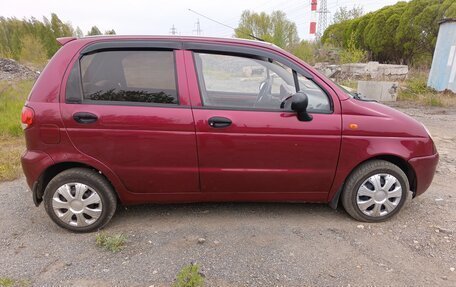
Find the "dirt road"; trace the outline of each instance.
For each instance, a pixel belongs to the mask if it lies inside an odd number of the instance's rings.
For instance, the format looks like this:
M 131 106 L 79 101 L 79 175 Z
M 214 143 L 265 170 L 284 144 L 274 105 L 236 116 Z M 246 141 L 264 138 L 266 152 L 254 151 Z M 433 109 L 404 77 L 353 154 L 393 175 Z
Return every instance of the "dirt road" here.
M 119 211 L 105 230 L 109 233 L 125 233 L 128 237 L 127 247 L 121 252 L 113 254 L 95 247 L 95 234 L 72 234 L 57 227 L 46 215 L 43 207 L 35 208 L 23 179 L 0 184 L 0 276 L 29 281 L 30 285 L 39 286 L 63 285 L 74 286 L 169 286 L 180 268 L 191 262 L 198 262 L 201 266 L 208 286 L 356 286 L 360 285 L 427 286 L 456 286 L 456 154 L 456 110 L 398 107 L 427 125 L 433 134 L 441 157 L 439 168 L 430 190 L 416 199 L 393 220 L 378 224 L 361 224 L 353 220 L 341 209 L 335 211 L 325 205 L 307 204 L 198 204 L 130 207 Z M 206 238 L 205 243 L 198 243 L 198 238 Z

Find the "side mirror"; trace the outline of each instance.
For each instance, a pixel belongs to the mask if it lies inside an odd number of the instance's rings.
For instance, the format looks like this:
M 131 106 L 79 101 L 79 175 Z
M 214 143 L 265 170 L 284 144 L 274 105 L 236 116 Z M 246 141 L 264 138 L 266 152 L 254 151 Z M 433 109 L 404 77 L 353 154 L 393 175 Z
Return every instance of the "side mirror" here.
M 292 97 L 291 109 L 297 113 L 298 120 L 303 121 L 310 121 L 314 118 L 309 114 L 307 113 L 308 99 L 307 95 L 303 92 L 299 92 L 295 94 Z

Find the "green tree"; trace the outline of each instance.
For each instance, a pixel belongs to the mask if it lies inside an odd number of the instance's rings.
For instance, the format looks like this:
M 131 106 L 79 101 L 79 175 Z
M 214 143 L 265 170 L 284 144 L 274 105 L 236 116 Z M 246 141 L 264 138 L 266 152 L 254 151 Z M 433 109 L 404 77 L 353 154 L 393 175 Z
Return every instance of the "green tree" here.
M 285 13 L 281 11 L 273 11 L 271 15 L 264 12 L 257 13 L 246 10 L 241 14 L 240 22 L 238 26 L 235 30 L 235 37 L 241 38 L 254 39 L 251 35 L 269 42 L 273 43 L 278 46 L 284 48 L 290 47 L 299 43 L 299 37 L 298 37 L 296 24 L 287 19 Z
M 456 2 L 453 0 L 445 0 L 439 10 L 439 14 L 442 15 L 447 18 L 456 18 Z
M 364 48 L 369 50 L 375 59 L 383 62 L 396 62 L 401 60 L 396 56 L 402 54 L 402 46 L 397 43 L 394 38 L 395 37 L 400 20 L 400 16 L 404 11 L 407 3 L 403 2 L 394 6 L 388 6 L 383 8 L 371 16 L 369 23 L 364 30 Z
M 336 47 L 344 47 L 347 41 L 345 36 L 347 31 L 350 27 L 352 23 L 352 19 L 347 21 L 341 22 L 342 23 L 332 25 L 327 28 L 321 39 L 321 42 L 324 43 L 332 45 Z
M 359 6 L 357 8 L 356 6 L 351 9 L 349 9 L 346 7 L 339 7 L 339 9 L 334 13 L 333 20 L 334 23 L 338 23 L 349 20 L 354 19 L 361 17 L 364 13 L 363 8 Z
M 302 41 L 289 47 L 289 51 L 296 56 L 308 63 L 313 64 L 316 62 L 315 51 L 316 53 L 316 44 L 312 42 L 303 40 Z
M 84 36 L 84 35 L 80 27 L 78 26 L 75 31 L 74 37 L 75 36 L 79 38 L 85 37 Z
M 105 31 L 105 35 L 116 35 L 116 33 L 114 29 L 109 30 Z
M 438 33 L 439 26 L 438 22 L 445 17 L 456 17 L 456 0 L 412 0 L 408 2 L 399 2 L 394 5 L 385 7 L 377 11 L 369 13 L 359 18 L 346 20 L 332 25 L 328 27 L 321 39 L 323 44 L 329 44 L 340 48 L 347 49 L 349 43 L 354 37 L 354 44 L 357 49 L 366 50 L 372 59 L 384 62 L 390 62 L 412 64 L 430 64 Z M 338 18 L 345 19 L 344 13 L 339 13 Z
M 43 67 L 47 60 L 47 54 L 44 46 L 41 41 L 32 35 L 25 35 L 22 39 L 22 47 L 19 59 L 23 62 L 35 65 L 39 68 Z
M 63 23 L 55 14 L 51 14 L 51 18 L 50 22 L 45 16 L 42 22 L 34 18 L 19 20 L 15 18 L 8 18 L 0 17 L 0 56 L 20 60 L 23 56 L 27 62 L 42 62 L 43 51 L 47 58 L 50 58 L 60 47 L 56 40 L 59 37 L 72 36 L 74 31 L 71 25 L 67 23 Z M 33 51 L 34 49 L 40 51 Z
M 8 18 L 6 19 L 2 17 L 0 19 L 0 56 L 7 58 L 12 58 L 18 60 L 22 46 L 21 35 L 24 30 L 22 21 L 15 18 Z
M 436 17 L 435 13 L 435 7 L 431 10 L 427 9 L 428 6 L 432 6 L 439 3 L 439 0 L 413 0 L 407 6 L 407 8 L 401 16 L 399 25 L 395 37 L 396 43 L 403 45 L 403 58 L 405 62 L 410 63 L 417 54 L 424 48 L 418 45 L 422 43 L 421 38 L 422 36 L 428 37 L 428 29 L 431 27 L 424 27 L 424 23 L 421 23 L 418 19 L 424 20 L 424 16 L 427 18 L 426 22 L 429 22 L 429 17 Z M 423 13 L 427 14 L 426 16 L 422 15 L 419 17 Z M 430 12 L 434 15 L 429 15 Z
M 88 36 L 101 35 L 102 35 L 102 34 L 98 27 L 96 26 L 92 26 L 91 30 L 87 33 Z
M 51 28 L 53 33 L 56 38 L 61 37 L 65 37 L 72 36 L 74 32 L 73 28 L 68 24 L 64 24 L 58 17 L 55 13 L 51 13 Z
M 344 64 L 347 63 L 356 63 L 363 62 L 367 60 L 367 53 L 363 50 L 357 48 L 354 34 L 352 34 L 349 39 L 349 40 L 347 44 L 347 48 L 341 51 L 340 56 L 340 63 Z
M 74 30 L 71 25 L 60 20 L 56 14 L 52 12 L 50 22 L 45 16 L 43 19 L 44 24 L 40 23 L 36 23 L 38 30 L 40 30 L 39 35 L 40 33 L 40 38 L 44 45 L 47 51 L 48 58 L 51 58 L 60 47 L 59 43 L 56 40 L 56 38 L 63 37 L 68 37 L 74 35 Z

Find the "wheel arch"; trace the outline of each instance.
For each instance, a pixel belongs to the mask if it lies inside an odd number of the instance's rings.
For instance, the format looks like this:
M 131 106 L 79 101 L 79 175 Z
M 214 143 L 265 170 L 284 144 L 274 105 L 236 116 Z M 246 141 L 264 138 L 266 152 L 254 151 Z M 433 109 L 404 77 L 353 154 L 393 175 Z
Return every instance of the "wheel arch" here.
M 49 183 L 55 176 L 64 171 L 73 168 L 84 168 L 92 170 L 102 175 L 109 183 L 112 187 L 116 194 L 119 200 L 119 196 L 112 182 L 108 176 L 100 170 L 88 164 L 79 162 L 70 161 L 68 162 L 60 162 L 49 166 L 44 170 L 35 183 L 32 188 L 33 195 L 33 199 L 36 206 L 39 206 L 43 199 L 44 192 L 46 188 Z
M 391 154 L 379 154 L 381 155 L 376 155 L 364 160 L 360 162 L 355 166 L 353 167 L 337 190 L 336 194 L 332 198 L 329 203 L 330 206 L 335 209 L 337 208 L 341 193 L 342 193 L 346 181 L 359 166 L 369 161 L 376 160 L 383 160 L 391 163 L 399 167 L 406 175 L 409 182 L 410 189 L 415 197 L 417 185 L 416 176 L 415 172 L 412 166 L 403 158 L 399 156 Z

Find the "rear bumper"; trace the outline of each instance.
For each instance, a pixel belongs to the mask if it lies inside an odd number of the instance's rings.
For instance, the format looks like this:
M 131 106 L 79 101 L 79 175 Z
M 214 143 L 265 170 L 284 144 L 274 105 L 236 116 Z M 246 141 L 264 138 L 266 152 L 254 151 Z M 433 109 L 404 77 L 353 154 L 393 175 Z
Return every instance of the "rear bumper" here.
M 436 169 L 439 159 L 439 155 L 437 152 L 436 154 L 429 156 L 413 158 L 408 161 L 413 168 L 415 172 L 416 178 L 416 189 L 415 196 L 419 195 L 423 193 L 428 189 L 432 182 Z
M 46 153 L 38 151 L 32 151 L 28 150 L 22 155 L 21 160 L 22 168 L 26 178 L 28 186 L 33 190 L 34 184 L 38 181 L 40 176 L 45 169 L 50 166 L 54 164 L 54 162 L 50 156 Z

